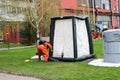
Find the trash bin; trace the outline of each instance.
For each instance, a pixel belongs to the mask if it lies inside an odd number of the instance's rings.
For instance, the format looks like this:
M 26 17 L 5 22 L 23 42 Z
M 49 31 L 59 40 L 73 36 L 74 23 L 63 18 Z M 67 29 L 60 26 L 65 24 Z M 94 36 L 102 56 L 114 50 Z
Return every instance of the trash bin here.
M 103 40 L 103 49 L 104 59 L 103 57 L 104 62 L 118 63 L 120 63 L 120 29 L 111 29 L 113 30 L 108 30 L 103 32 L 102 34 Z

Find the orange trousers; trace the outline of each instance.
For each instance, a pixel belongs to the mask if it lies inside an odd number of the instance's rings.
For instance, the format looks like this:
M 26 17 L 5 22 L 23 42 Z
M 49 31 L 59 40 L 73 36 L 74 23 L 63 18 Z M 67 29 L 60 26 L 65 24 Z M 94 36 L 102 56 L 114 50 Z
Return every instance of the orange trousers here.
M 46 61 L 47 63 L 49 56 L 49 54 L 46 47 L 42 44 L 40 45 L 38 45 L 38 60 L 41 60 L 41 55 L 43 55 L 45 63 Z
M 95 39 L 97 38 L 97 36 L 95 32 L 92 33 L 92 38 Z

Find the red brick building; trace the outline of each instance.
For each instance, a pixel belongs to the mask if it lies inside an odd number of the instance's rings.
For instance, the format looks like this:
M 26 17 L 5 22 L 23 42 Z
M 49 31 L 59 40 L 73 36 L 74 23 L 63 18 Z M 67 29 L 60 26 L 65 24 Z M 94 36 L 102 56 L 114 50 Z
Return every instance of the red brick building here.
M 8 24 L 10 23 L 6 24 L 8 23 L 4 24 L 3 24 L 1 28 L 0 26 L 0 31 L 1 33 L 0 38 L 0 42 L 2 42 L 9 43 L 7 42 L 12 43 L 19 43 L 22 39 L 20 36 L 20 32 L 19 34 L 20 31 L 19 26 L 21 26 L 15 23 L 13 23 L 13 25 Z
M 118 28 L 119 26 L 119 19 L 120 13 L 119 15 L 120 10 L 119 12 L 120 8 L 120 0 L 61 0 L 61 9 L 62 15 L 87 15 L 91 18 L 90 19 L 91 26 L 94 26 L 96 24 L 102 24 L 103 26 L 105 25 L 109 28 Z

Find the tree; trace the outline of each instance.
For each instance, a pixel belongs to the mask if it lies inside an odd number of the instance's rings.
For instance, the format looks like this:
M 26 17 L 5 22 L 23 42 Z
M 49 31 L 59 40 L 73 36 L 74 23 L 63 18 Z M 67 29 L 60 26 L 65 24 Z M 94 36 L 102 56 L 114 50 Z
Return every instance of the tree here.
M 44 22 L 46 24 L 50 23 L 50 20 L 49 20 L 52 15 L 54 14 L 55 16 L 55 13 L 57 17 L 59 13 L 59 6 L 58 8 L 59 4 L 58 6 L 59 0 L 25 0 L 25 1 L 27 5 L 25 14 L 26 16 L 26 18 L 32 26 L 33 27 L 37 30 L 37 40 L 38 38 L 37 42 L 37 44 L 40 38 L 41 40 L 40 31 L 40 27 L 48 28 L 49 27 L 45 27 L 49 25 L 46 25 L 44 27 L 43 23 Z M 51 11 L 53 10 L 58 10 L 56 11 Z
M 49 29 L 50 29 L 50 18 L 54 16 L 60 16 L 61 15 L 61 12 L 60 12 L 60 0 L 45 0 L 44 5 L 47 5 L 47 6 L 44 6 L 44 9 L 43 9 L 45 11 L 43 15 L 43 21 L 44 21 L 43 26 L 45 31 L 45 36 L 49 36 L 50 32 L 49 32 L 50 31 Z M 50 7 L 49 6 L 50 6 Z M 48 7 L 49 7 L 49 8 Z M 48 8 L 48 9 L 47 8 Z M 47 9 L 47 10 L 46 9 Z M 46 11 L 45 10 L 46 10 Z
M 36 31 L 34 27 L 33 27 L 28 23 L 24 23 L 22 24 L 26 27 L 21 27 L 20 30 L 20 37 L 24 39 L 24 41 L 23 39 L 20 43 L 27 45 L 31 45 L 35 43 L 36 41 Z

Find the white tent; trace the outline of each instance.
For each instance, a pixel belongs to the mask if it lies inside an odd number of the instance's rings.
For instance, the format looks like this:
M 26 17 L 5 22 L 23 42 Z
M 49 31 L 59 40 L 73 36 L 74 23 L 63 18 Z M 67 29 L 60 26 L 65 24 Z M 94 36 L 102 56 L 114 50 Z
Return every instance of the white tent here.
M 65 61 L 71 61 L 84 60 L 89 58 L 94 57 L 93 52 L 93 47 L 91 34 L 90 29 L 89 20 L 88 22 L 88 17 L 69 16 L 63 16 L 61 17 L 55 17 L 51 18 L 51 20 L 50 41 L 53 46 L 53 51 L 50 56 L 53 60 L 54 59 Z

